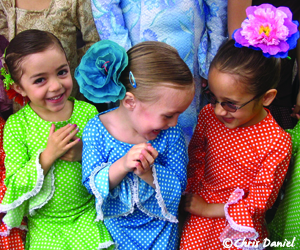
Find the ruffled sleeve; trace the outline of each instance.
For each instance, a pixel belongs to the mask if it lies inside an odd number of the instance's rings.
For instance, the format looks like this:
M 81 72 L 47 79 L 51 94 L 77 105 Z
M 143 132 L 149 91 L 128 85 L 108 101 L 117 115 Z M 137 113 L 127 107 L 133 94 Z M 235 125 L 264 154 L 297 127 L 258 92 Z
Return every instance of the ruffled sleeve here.
M 291 156 L 291 139 L 289 135 L 283 131 L 277 135 L 277 136 L 270 145 L 269 152 L 263 160 L 262 158 L 261 168 L 253 182 L 249 186 L 249 190 L 243 190 L 236 188 L 233 192 L 225 205 L 225 215 L 228 223 L 220 237 L 221 242 L 226 238 L 230 238 L 234 240 L 246 238 L 251 239 L 255 239 L 259 236 L 254 227 L 256 217 L 257 218 L 264 218 L 265 213 L 274 203 L 285 177 Z M 243 213 L 243 217 L 239 215 Z M 259 222 L 257 223 L 261 224 L 264 222 Z
M 186 145 L 180 127 L 173 127 L 161 133 L 153 146 L 158 150 L 159 155 L 154 164 L 152 169 L 155 187 L 155 192 L 153 192 L 153 188 L 146 184 L 145 185 L 141 184 L 135 189 L 138 193 L 136 203 L 140 209 L 150 216 L 152 217 L 156 217 L 162 220 L 166 220 L 172 222 L 178 222 L 177 219 L 178 207 L 181 196 L 186 187 L 186 166 L 188 161 Z M 164 142 L 164 136 L 167 143 L 163 148 Z
M 99 138 L 99 136 L 93 127 L 87 126 L 84 131 L 83 166 L 83 182 L 87 189 L 96 196 L 96 206 L 98 215 L 97 219 L 103 219 L 125 215 L 134 212 L 135 206 L 149 216 L 173 222 L 177 222 L 177 215 L 179 202 L 182 194 L 186 186 L 186 174 L 187 152 L 183 135 L 179 127 L 171 128 L 167 131 L 163 131 L 155 141 L 151 142 L 154 148 L 158 149 L 159 155 L 152 167 L 155 189 L 153 188 L 133 173 L 128 173 L 118 186 L 110 191 L 108 173 L 110 165 L 116 160 L 109 160 L 109 156 L 103 156 L 103 151 L 96 146 L 102 143 L 93 142 L 94 138 Z M 128 152 L 132 145 L 118 157 L 118 159 Z M 109 154 L 113 155 L 116 152 L 112 150 Z M 93 134 L 96 136 L 88 136 L 89 139 L 84 136 Z
M 101 40 L 111 40 L 117 43 L 123 47 L 127 50 L 132 47 L 132 44 L 129 36 L 129 32 L 126 26 L 125 19 L 124 21 L 123 11 L 121 7 L 121 0 L 115 0 L 112 1 L 108 0 L 101 0 L 103 1 L 95 0 L 91 0 L 92 9 L 93 15 L 95 22 L 96 27 Z M 138 15 L 139 11 L 134 10 L 140 8 L 140 4 L 141 3 L 137 2 L 130 6 L 124 9 L 125 12 L 129 10 L 128 8 L 130 7 L 130 11 L 132 11 Z M 132 17 L 137 23 L 139 16 L 135 17 Z
M 205 27 L 202 36 L 201 35 L 198 51 L 199 72 L 202 77 L 206 79 L 208 78 L 208 72 L 210 64 L 217 52 L 219 48 L 222 44 L 228 38 L 227 31 L 227 1 L 219 0 L 203 0 L 203 6 L 205 17 Z
M 5 184 L 7 188 L 2 204 L 0 206 L 0 212 L 5 212 L 7 213 L 3 220 L 9 228 L 17 227 L 20 225 L 24 215 L 28 214 L 30 205 L 28 200 L 39 193 L 44 183 L 44 177 L 43 170 L 39 162 L 39 156 L 43 149 L 39 150 L 29 158 L 28 153 L 28 149 L 26 143 L 26 129 L 28 129 L 23 122 L 21 116 L 17 115 L 13 115 L 8 120 L 5 126 L 4 135 L 4 148 L 6 155 L 5 161 L 6 175 Z

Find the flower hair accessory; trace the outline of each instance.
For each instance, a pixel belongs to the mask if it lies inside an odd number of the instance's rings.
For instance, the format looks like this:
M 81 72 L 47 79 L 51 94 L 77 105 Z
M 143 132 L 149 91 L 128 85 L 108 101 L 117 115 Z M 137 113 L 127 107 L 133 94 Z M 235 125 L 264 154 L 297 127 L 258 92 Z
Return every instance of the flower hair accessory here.
M 79 65 L 75 71 L 75 77 L 80 87 L 80 91 L 86 98 L 95 103 L 115 102 L 124 98 L 126 92 L 126 88 L 119 80 L 121 73 L 128 64 L 128 57 L 125 49 L 114 42 L 109 40 L 101 40 L 91 46 L 84 56 L 83 56 Z
M 3 82 L 5 88 L 7 91 L 10 87 L 10 86 L 14 84 L 14 80 L 12 78 L 10 73 L 8 72 L 7 71 L 5 67 L 4 68 L 4 64 L 3 67 L 1 69 L 1 75 L 4 77 Z M 3 56 L 4 59 L 6 55 L 6 48 L 5 48 Z M 2 62 L 1 65 L 2 67 Z
M 15 83 L 14 81 L 11 76 L 11 75 L 7 69 L 3 66 L 1 61 L 1 66 L 2 66 L 1 70 L 1 74 L 4 78 L 2 81 L 7 95 L 9 99 L 13 99 L 16 103 L 18 103 L 22 106 L 24 106 L 29 100 L 29 98 L 28 97 L 24 97 L 13 89 L 10 87 Z M 3 41 L 4 37 L 1 36 L 0 39 L 1 45 L 3 45 L 7 46 L 8 44 L 8 40 L 6 45 L 5 41 Z M 4 49 L 3 58 L 5 58 L 6 54 L 6 48 Z M 0 48 L 1 52 L 2 50 L 4 48 Z
M 10 73 L 7 72 L 4 66 L 1 69 L 1 75 L 4 77 L 3 82 L 4 86 L 6 90 L 10 89 L 10 86 L 14 84 L 14 82 L 10 74 Z
M 255 50 L 261 50 L 266 58 L 267 57 L 286 58 L 288 55 L 288 51 L 295 48 L 297 44 L 297 40 L 299 37 L 298 22 L 292 20 L 292 13 L 288 7 L 279 7 L 277 8 L 270 4 L 264 4 L 257 6 L 251 6 L 246 9 L 247 18 L 242 23 L 241 28 L 235 30 L 232 36 L 235 41 L 235 47 L 248 47 Z

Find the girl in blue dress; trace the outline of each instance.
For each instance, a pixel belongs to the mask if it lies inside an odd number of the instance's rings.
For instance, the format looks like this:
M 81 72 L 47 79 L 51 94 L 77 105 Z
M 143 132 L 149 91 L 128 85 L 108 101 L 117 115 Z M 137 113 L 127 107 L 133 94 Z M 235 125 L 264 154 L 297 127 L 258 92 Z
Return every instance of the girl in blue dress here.
M 93 102 L 120 101 L 119 107 L 99 114 L 89 121 L 84 131 L 83 140 L 83 183 L 91 194 L 96 196 L 97 220 L 103 220 L 114 240 L 120 249 L 176 249 L 179 241 L 178 226 L 178 207 L 181 196 L 186 186 L 187 151 L 182 131 L 177 124 L 178 116 L 187 109 L 193 99 L 195 89 L 192 75 L 188 67 L 180 57 L 174 48 L 162 42 L 145 42 L 135 45 L 126 53 L 124 49 L 112 41 L 104 40 L 93 45 L 85 55 L 76 71 L 75 76 L 80 86 L 82 93 Z

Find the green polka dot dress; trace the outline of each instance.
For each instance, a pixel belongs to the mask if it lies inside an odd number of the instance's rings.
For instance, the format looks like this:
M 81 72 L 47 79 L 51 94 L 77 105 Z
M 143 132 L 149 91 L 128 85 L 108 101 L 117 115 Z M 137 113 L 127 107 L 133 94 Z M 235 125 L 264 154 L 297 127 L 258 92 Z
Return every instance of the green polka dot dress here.
M 103 223 L 95 221 L 96 217 L 95 201 L 82 184 L 81 163 L 77 162 L 69 162 L 58 159 L 51 168 L 45 177 L 39 163 L 39 155 L 46 147 L 50 128 L 52 123 L 58 129 L 68 124 L 77 124 L 79 131 L 77 136 L 81 138 L 85 126 L 89 119 L 97 114 L 96 108 L 90 104 L 70 98 L 74 103 L 73 113 L 69 120 L 60 122 L 51 122 L 43 120 L 32 110 L 28 104 L 22 109 L 8 119 L 4 131 L 4 149 L 7 155 L 5 160 L 6 172 L 5 182 L 7 189 L 0 210 L 7 213 L 3 220 L 10 228 L 19 226 L 24 216 L 28 216 L 28 232 L 26 240 L 26 249 L 35 250 L 39 249 L 66 250 L 81 250 L 113 249 L 114 247 L 111 237 Z
M 291 162 L 290 169 L 290 174 L 285 191 L 285 195 L 279 206 L 275 216 L 273 220 L 268 227 L 270 232 L 270 240 L 279 242 L 278 241 L 283 243 L 287 240 L 293 243 L 293 247 L 283 246 L 285 247 L 275 247 L 271 249 L 300 249 L 300 120 L 296 126 L 292 129 L 286 131 L 291 134 L 292 140 L 293 157 Z

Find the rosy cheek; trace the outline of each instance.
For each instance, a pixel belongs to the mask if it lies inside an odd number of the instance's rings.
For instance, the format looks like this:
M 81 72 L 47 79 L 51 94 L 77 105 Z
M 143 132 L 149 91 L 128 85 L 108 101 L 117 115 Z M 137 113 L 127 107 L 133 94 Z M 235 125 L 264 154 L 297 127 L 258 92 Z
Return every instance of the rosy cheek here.
M 149 120 L 153 120 L 153 114 L 152 114 L 149 112 L 145 110 L 143 113 L 143 119 Z

